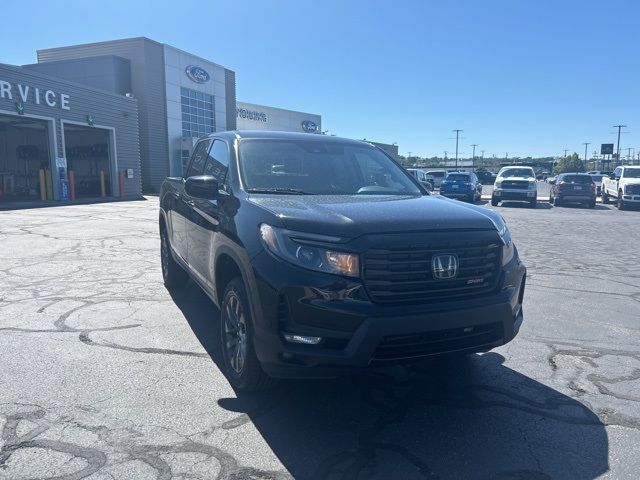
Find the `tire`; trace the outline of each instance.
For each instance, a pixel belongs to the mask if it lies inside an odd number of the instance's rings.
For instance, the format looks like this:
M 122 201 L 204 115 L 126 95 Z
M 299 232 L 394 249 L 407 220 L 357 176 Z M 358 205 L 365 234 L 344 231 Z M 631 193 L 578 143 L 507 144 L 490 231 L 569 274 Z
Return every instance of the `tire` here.
M 554 206 L 558 207 L 562 205 L 562 200 L 556 197 L 554 197 Z
M 221 305 L 220 324 L 220 343 L 223 361 L 224 372 L 231 385 L 238 389 L 248 391 L 262 390 L 272 385 L 275 381 L 265 374 L 255 353 L 254 344 L 254 329 L 245 286 L 241 277 L 236 277 L 230 281 L 226 287 Z
M 602 189 L 601 191 L 602 203 L 605 204 L 609 204 L 610 199 L 608 193 L 607 195 L 606 190 Z
M 493 206 L 497 206 L 499 202 L 494 196 L 492 196 L 491 201 L 491 205 Z
M 537 199 L 532 199 L 530 202 L 530 208 L 534 208 L 533 209 L 537 208 Z
M 625 210 L 626 205 L 624 203 L 622 196 L 623 195 L 622 191 L 620 191 L 618 192 L 617 203 L 617 208 L 620 210 Z
M 179 288 L 184 286 L 187 282 L 189 278 L 187 273 L 175 260 L 171 252 L 170 242 L 165 228 L 163 228 L 161 232 L 161 268 L 163 277 L 164 285 L 169 289 Z
M 591 209 L 595 209 L 596 205 L 596 201 L 595 200 L 591 202 L 586 206 Z

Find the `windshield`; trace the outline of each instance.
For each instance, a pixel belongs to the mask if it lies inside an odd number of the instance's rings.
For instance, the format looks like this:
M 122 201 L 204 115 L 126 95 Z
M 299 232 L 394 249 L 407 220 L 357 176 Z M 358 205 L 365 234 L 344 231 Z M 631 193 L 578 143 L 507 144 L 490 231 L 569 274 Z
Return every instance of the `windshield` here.
M 562 181 L 566 183 L 584 184 L 588 184 L 593 183 L 591 176 L 585 175 L 567 175 L 562 177 Z
M 459 182 L 471 182 L 470 177 L 469 175 L 459 174 L 449 174 L 445 179 L 446 181 Z
M 532 170 L 527 168 L 510 168 L 512 169 L 507 169 L 501 172 L 499 176 L 506 178 L 513 177 L 533 177 L 534 175 Z
M 640 168 L 629 168 L 624 170 L 624 177 L 627 178 L 640 178 Z
M 444 177 L 444 172 L 427 172 L 427 174 L 432 176 L 435 177 Z
M 598 182 L 601 181 L 604 176 L 599 174 L 595 175 L 591 175 L 591 179 L 592 178 L 594 182 Z
M 376 195 L 422 195 L 421 191 L 410 179 L 404 170 L 377 149 L 368 145 L 348 144 L 317 140 L 246 139 L 241 141 L 239 147 L 240 170 L 245 189 L 250 192 L 265 193 L 347 195 L 361 194 Z

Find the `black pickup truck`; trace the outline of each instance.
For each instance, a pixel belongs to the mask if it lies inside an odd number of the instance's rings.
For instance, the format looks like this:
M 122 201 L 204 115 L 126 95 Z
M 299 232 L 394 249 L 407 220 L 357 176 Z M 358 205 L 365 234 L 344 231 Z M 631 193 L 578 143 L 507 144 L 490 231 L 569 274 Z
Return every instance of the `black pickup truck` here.
M 190 278 L 199 285 L 220 309 L 220 342 L 225 373 L 236 388 L 255 389 L 267 385 L 273 377 L 332 377 L 391 362 L 406 362 L 438 354 L 463 354 L 488 350 L 513 340 L 523 320 L 522 305 L 526 272 L 502 216 L 491 210 L 431 195 L 385 152 L 368 143 L 321 135 L 274 132 L 219 132 L 198 140 L 184 177 L 167 178 L 161 188 L 159 221 L 162 271 L 167 288 L 182 287 Z

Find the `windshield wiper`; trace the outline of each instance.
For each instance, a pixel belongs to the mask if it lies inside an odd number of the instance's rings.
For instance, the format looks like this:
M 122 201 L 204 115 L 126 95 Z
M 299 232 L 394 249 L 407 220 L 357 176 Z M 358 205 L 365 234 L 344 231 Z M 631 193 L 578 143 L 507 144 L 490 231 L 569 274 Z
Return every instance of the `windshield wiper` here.
M 299 189 L 287 188 L 279 188 L 273 187 L 275 188 L 251 188 L 247 189 L 247 192 L 252 193 L 278 194 L 304 195 L 314 195 L 314 193 L 304 191 Z

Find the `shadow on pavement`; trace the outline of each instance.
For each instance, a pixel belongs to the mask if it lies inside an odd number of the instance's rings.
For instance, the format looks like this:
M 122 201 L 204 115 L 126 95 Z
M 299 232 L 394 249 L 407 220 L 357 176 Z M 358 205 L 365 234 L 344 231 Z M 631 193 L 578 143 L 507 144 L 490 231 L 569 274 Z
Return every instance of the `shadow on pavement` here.
M 380 478 L 482 479 L 505 480 L 509 479 L 596 478 L 608 471 L 608 441 L 604 426 L 595 414 L 581 403 L 506 366 L 501 355 L 491 352 L 457 359 L 440 359 L 406 367 L 396 366 L 373 370 L 365 374 L 333 380 L 283 381 L 271 390 L 257 393 L 236 392 L 237 398 L 218 398 L 218 407 L 238 413 L 238 417 L 222 425 L 223 430 L 234 430 L 249 422 L 253 423 L 276 456 L 296 479 L 347 479 Z M 219 335 L 218 311 L 209 300 L 192 282 L 185 289 L 171 295 L 199 340 L 217 365 L 222 365 L 217 344 Z

